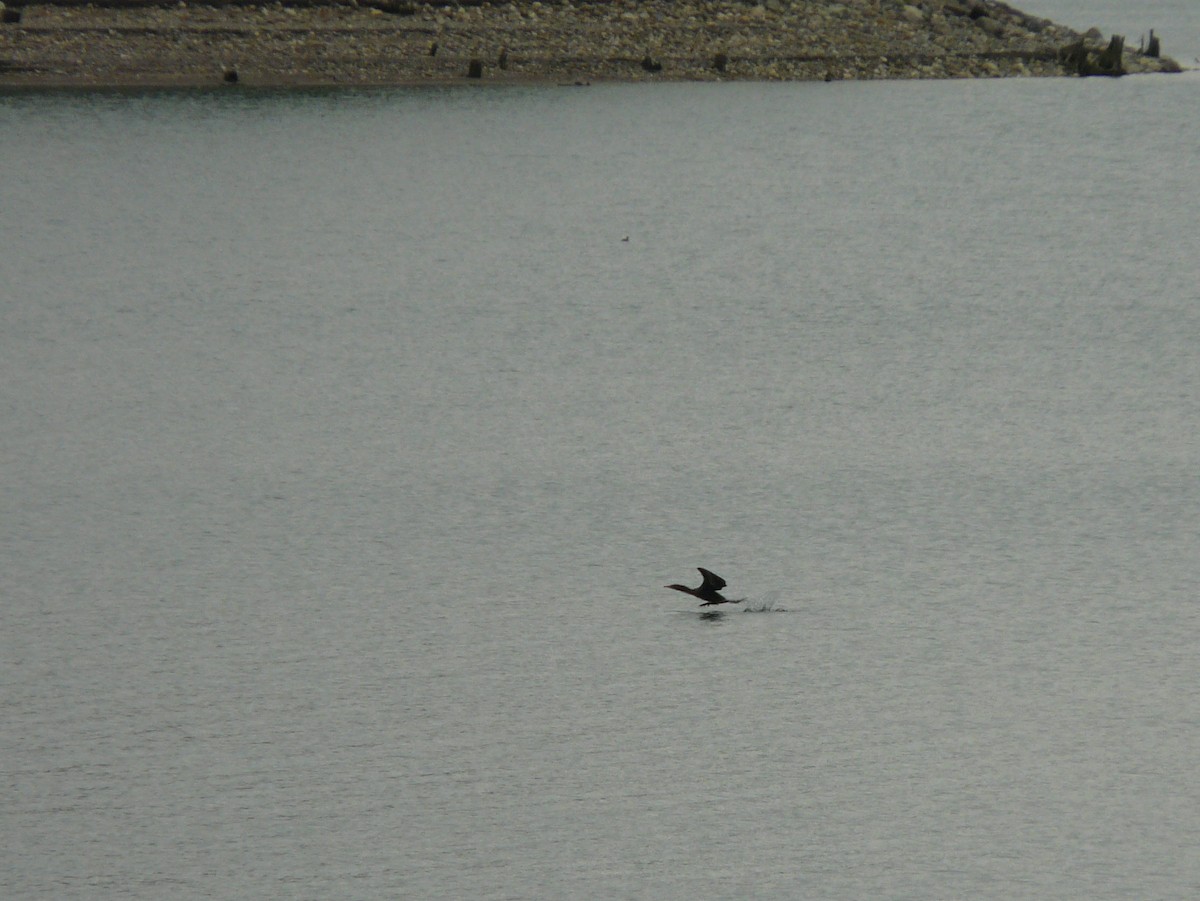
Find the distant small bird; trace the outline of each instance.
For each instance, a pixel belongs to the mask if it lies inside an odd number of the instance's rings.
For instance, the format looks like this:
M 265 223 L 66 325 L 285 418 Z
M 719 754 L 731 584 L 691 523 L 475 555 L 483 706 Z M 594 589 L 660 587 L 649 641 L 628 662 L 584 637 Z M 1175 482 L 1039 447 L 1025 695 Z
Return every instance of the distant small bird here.
M 689 594 L 705 602 L 699 606 L 707 606 L 728 603 L 740 603 L 743 599 L 730 600 L 720 594 L 720 589 L 725 588 L 727 583 L 723 578 L 703 568 L 697 568 L 703 578 L 702 584 L 695 589 L 679 584 L 672 584 L 665 587 Z

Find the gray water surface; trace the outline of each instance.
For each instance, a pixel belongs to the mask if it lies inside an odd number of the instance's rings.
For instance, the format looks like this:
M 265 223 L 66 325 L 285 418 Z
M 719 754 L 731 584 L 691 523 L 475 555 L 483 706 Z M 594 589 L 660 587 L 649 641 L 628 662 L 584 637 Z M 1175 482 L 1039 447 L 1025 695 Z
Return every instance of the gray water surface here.
M 276 93 L 56 94 L 0 97 L 0 152 L 24 177 L 0 181 L 3 241 L 0 299 L 0 666 L 3 678 L 0 886 L 6 898 L 1192 898 L 1200 886 L 1197 748 L 1200 362 L 1191 80 L 1160 79 Z M 665 583 L 698 582 L 697 565 L 718 571 L 745 602 L 709 619 Z

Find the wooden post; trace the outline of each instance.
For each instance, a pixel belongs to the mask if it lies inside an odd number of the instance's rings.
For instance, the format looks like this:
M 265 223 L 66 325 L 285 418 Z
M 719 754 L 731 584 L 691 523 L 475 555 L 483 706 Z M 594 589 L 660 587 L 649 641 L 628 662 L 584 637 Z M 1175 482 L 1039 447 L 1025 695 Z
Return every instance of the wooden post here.
M 1149 32 L 1149 39 L 1144 54 L 1146 57 L 1160 58 L 1160 45 L 1159 38 L 1154 33 L 1153 28 Z
M 1097 74 L 1109 75 L 1115 77 L 1125 74 L 1122 59 L 1124 44 L 1124 36 L 1112 35 L 1109 44 L 1099 55 L 1096 60 Z

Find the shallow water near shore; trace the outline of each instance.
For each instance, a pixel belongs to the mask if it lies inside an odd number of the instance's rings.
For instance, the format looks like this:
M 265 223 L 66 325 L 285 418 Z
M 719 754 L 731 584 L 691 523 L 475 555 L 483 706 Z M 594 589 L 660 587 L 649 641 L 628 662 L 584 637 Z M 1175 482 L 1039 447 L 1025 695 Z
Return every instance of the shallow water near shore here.
M 0 152 L 23 176 L 0 181 L 4 256 L 0 297 L 0 510 L 3 823 L 0 892 L 7 898 L 187 897 L 532 898 L 1187 898 L 1199 883 L 1197 564 L 1200 554 L 1200 331 L 1191 76 L 1089 80 L 292 92 L 53 93 L 0 96 Z M 706 618 L 666 583 L 698 584 L 697 565 L 718 571 L 744 605 Z

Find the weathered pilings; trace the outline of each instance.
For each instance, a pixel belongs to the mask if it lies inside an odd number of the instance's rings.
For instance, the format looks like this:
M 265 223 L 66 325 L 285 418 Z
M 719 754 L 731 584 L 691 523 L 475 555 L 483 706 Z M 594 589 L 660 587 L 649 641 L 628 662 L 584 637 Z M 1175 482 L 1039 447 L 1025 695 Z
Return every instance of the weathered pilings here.
M 1160 43 L 1159 39 L 1154 33 L 1153 29 L 1150 28 L 1148 41 L 1142 52 L 1144 56 L 1154 58 L 1160 58 Z
M 1083 38 L 1063 48 L 1060 58 L 1066 70 L 1083 77 L 1094 76 L 1120 77 L 1126 74 L 1123 62 L 1124 36 L 1113 35 L 1108 44 L 1102 51 L 1096 52 L 1087 46 Z
M 1127 73 L 1122 63 L 1125 37 L 1118 35 L 1112 35 L 1108 45 L 1096 58 L 1096 63 L 1100 74 L 1117 77 Z

